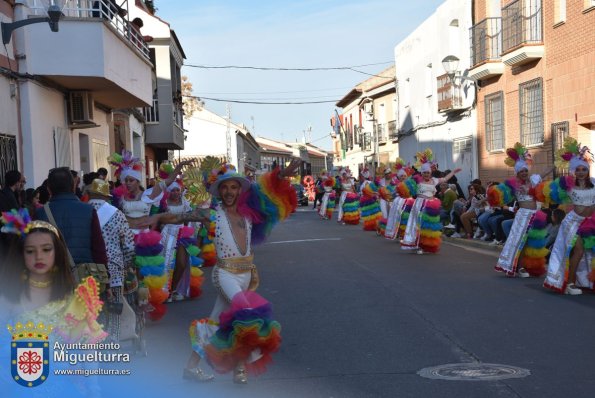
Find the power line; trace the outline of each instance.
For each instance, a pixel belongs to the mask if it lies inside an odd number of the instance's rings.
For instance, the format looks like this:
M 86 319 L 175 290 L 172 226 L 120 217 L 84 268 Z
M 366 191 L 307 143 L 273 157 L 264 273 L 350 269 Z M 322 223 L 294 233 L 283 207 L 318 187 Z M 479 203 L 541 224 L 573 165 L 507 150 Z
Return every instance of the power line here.
M 250 95 L 255 94 L 253 95 L 260 94 L 282 94 L 299 93 L 316 92 L 336 90 L 348 90 L 353 87 L 340 87 L 338 88 L 319 89 L 315 90 L 307 90 L 285 91 L 274 91 L 252 92 L 202 92 L 202 94 L 229 95 Z
M 231 99 L 213 98 L 207 97 L 187 96 L 183 97 L 190 98 L 194 98 L 198 100 L 208 100 L 220 102 L 240 103 L 245 104 L 268 105 L 299 105 L 312 104 L 331 103 L 335 103 L 339 100 L 323 101 L 302 101 L 294 102 L 296 101 L 288 102 L 273 102 L 255 101 L 237 100 Z
M 388 61 L 384 62 L 366 64 L 350 66 L 330 67 L 295 68 L 271 67 L 242 66 L 238 65 L 225 65 L 221 66 L 211 65 L 201 65 L 185 64 L 184 66 L 196 68 L 207 69 L 249 69 L 254 70 L 277 71 L 317 71 L 340 70 L 353 70 L 352 68 L 380 65 L 383 64 L 393 63 L 393 61 Z M 355 70 L 357 72 L 363 73 L 362 72 Z

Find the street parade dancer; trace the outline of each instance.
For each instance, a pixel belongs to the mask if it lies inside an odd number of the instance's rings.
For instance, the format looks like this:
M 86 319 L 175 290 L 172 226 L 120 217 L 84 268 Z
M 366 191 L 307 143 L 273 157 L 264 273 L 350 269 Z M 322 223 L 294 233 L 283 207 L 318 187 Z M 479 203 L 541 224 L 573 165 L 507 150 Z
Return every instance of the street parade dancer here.
M 355 225 L 359 224 L 360 218 L 359 197 L 355 191 L 352 175 L 348 167 L 340 170 L 339 174 L 340 176 L 341 194 L 338 206 L 338 213 L 337 222 L 344 224 L 348 224 Z
M 436 184 L 447 181 L 462 169 L 456 168 L 443 178 L 438 178 L 432 177 L 433 153 L 429 147 L 425 151 L 417 153 L 415 166 L 417 170 L 421 172 L 421 177 L 415 176 L 400 184 L 401 188 L 400 192 L 406 193 L 408 190 L 410 195 L 416 195 L 415 201 L 410 212 L 404 236 L 400 243 L 403 250 L 415 250 L 419 255 L 425 252 L 434 253 L 438 252 L 441 244 L 441 234 L 442 226 L 440 222 L 440 200 L 434 197 L 436 190 Z
M 548 251 L 545 247 L 546 221 L 547 217 L 545 213 L 538 208 L 535 198 L 535 188 L 542 180 L 544 176 L 536 174 L 529 176 L 529 168 L 532 163 L 531 155 L 523 145 L 517 142 L 513 147 L 507 149 L 506 165 L 514 168 L 516 176 L 496 185 L 492 185 L 488 190 L 488 202 L 493 207 L 502 207 L 516 199 L 518 209 L 515 214 L 514 220 L 508 237 L 499 257 L 495 270 L 504 273 L 508 276 L 526 277 L 543 275 L 545 271 L 545 261 Z
M 378 186 L 372 179 L 370 171 L 366 168 L 365 168 L 359 172 L 362 179 L 360 187 L 360 202 L 359 200 L 361 216 L 363 223 L 363 227 L 364 231 L 377 231 L 378 226 L 378 222 L 381 216 L 380 209 L 378 202 Z
M 135 236 L 135 250 L 136 254 L 135 263 L 142 278 L 141 288 L 137 291 L 138 299 L 131 303 L 139 315 L 139 328 L 142 328 L 144 321 L 143 308 L 149 311 L 149 317 L 155 321 L 161 319 L 166 311 L 166 307 L 163 303 L 167 300 L 169 293 L 167 287 L 168 278 L 162 253 L 161 234 L 156 231 L 151 231 L 141 226 L 139 221 L 148 216 L 153 208 L 157 209 L 165 191 L 180 173 L 183 167 L 192 163 L 192 161 L 181 162 L 166 175 L 164 179 L 153 187 L 142 191 L 141 186 L 143 163 L 129 151 L 123 150 L 122 154 L 115 153 L 107 159 L 112 166 L 116 167 L 114 174 L 122 184 L 112 192 L 114 206 L 118 207 L 124 214 Z M 151 306 L 143 306 L 146 299 Z M 139 330 L 139 335 L 143 334 Z
M 392 203 L 391 203 L 384 236 L 388 239 L 395 240 L 403 237 L 409 214 L 409 212 L 404 212 L 406 205 L 406 203 L 409 199 L 409 208 L 413 205 L 414 200 L 410 198 L 411 194 L 407 193 L 400 195 L 397 189 L 396 191 Z M 411 168 L 406 166 L 404 160 L 397 157 L 395 166 L 396 172 L 396 188 L 408 178 L 412 173 Z M 405 188 L 405 185 L 400 185 L 404 188 Z
M 202 285 L 202 271 L 196 267 L 204 262 L 197 257 L 199 250 L 196 245 L 195 228 L 176 224 L 167 224 L 162 227 L 161 231 L 164 262 L 168 276 L 168 287 L 169 295 L 168 302 L 182 300 L 187 297 L 194 298 L 200 294 L 200 285 Z M 178 178 L 168 186 L 160 202 L 160 212 L 167 212 L 175 214 L 189 213 L 193 210 L 191 204 L 184 196 L 184 184 L 182 178 Z M 165 179 L 174 168 L 169 164 L 163 164 L 159 171 Z M 190 271 L 189 265 L 194 266 Z M 191 286 L 198 287 L 191 290 Z
M 334 189 L 336 184 L 336 180 L 333 176 L 325 175 L 322 179 L 322 185 L 324 193 L 321 199 L 321 203 L 319 211 L 320 218 L 327 220 L 331 220 L 332 216 L 335 206 L 336 195 Z
M 295 158 L 284 170 L 276 169 L 260 177 L 257 183 L 252 183 L 237 172 L 233 165 L 225 164 L 212 171 L 206 180 L 210 194 L 219 201 L 215 208 L 215 229 L 214 242 L 216 249 L 217 263 L 212 272 L 212 280 L 219 293 L 210 317 L 193 321 L 189 329 L 192 346 L 192 352 L 183 373 L 184 378 L 197 381 L 207 381 L 213 379 L 212 375 L 206 374 L 199 366 L 200 359 L 206 357 L 209 363 L 219 373 L 233 372 L 233 382 L 241 384 L 247 383 L 247 372 L 257 375 L 263 373 L 271 359 L 271 354 L 278 350 L 281 341 L 279 323 L 273 320 L 270 303 L 254 292 L 259 284 L 258 273 L 253 261 L 252 244 L 262 243 L 276 223 L 286 218 L 295 210 L 297 203 L 296 194 L 287 177 L 293 175 L 302 162 Z M 198 208 L 189 214 L 161 214 L 148 219 L 147 224 L 164 223 L 182 223 L 188 221 L 211 222 L 211 210 Z
M 378 236 L 385 236 L 387 223 L 391 205 L 395 198 L 396 192 L 396 187 L 398 180 L 391 167 L 387 166 L 381 166 L 378 171 L 383 173 L 383 178 L 379 178 L 377 182 L 378 190 L 378 197 L 381 214 L 381 216 L 378 220 L 377 225 L 378 223 L 377 232 Z
M 581 288 L 593 289 L 593 282 L 595 273 L 591 270 L 591 266 L 595 244 L 595 222 L 593 215 L 595 208 L 595 179 L 590 177 L 589 170 L 593 160 L 592 155 L 586 146 L 581 147 L 574 138 L 568 137 L 565 141 L 563 147 L 557 151 L 556 167 L 568 168 L 570 175 L 558 178 L 552 182 L 544 184 L 542 197 L 538 194 L 539 199 L 547 203 L 567 204 L 572 202 L 573 208 L 566 216 L 562 222 L 550 255 L 544 287 L 569 295 L 578 295 L 583 294 Z

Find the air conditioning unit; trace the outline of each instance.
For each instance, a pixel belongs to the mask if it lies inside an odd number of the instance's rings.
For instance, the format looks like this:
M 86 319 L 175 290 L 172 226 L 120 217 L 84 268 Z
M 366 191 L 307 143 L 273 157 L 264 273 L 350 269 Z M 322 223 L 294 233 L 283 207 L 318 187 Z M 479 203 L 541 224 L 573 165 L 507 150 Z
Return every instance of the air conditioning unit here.
M 93 108 L 94 104 L 92 94 L 88 91 L 73 91 L 69 93 L 69 112 L 70 122 L 73 124 L 84 124 L 93 123 Z

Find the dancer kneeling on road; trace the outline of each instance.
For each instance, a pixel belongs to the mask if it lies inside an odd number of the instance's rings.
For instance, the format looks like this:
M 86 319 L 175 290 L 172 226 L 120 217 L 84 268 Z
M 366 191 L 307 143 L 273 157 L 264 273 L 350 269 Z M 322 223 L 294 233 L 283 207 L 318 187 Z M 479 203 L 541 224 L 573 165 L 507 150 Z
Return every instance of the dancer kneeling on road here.
M 147 218 L 147 225 L 182 223 L 188 221 L 200 221 L 207 224 L 215 222 L 215 235 L 214 242 L 217 252 L 217 263 L 212 272 L 212 280 L 219 293 L 211 314 L 208 318 L 193 321 L 190 327 L 190 336 L 193 350 L 183 373 L 184 378 L 199 381 L 209 381 L 214 377 L 204 373 L 198 366 L 201 358 L 206 358 L 218 373 L 234 372 L 233 382 L 247 384 L 247 372 L 257 375 L 264 372 L 266 366 L 271 360 L 271 355 L 280 347 L 280 324 L 273 320 L 270 303 L 254 292 L 259 284 L 258 274 L 253 261 L 252 244 L 262 243 L 275 223 L 286 218 L 295 210 L 297 203 L 295 191 L 287 178 L 295 173 L 302 161 L 295 159 L 283 170 L 277 169 L 260 177 L 258 183 L 252 184 L 231 165 L 225 164 L 212 172 L 208 178 L 207 187 L 212 196 L 218 200 L 215 210 L 197 209 L 187 214 L 162 214 Z

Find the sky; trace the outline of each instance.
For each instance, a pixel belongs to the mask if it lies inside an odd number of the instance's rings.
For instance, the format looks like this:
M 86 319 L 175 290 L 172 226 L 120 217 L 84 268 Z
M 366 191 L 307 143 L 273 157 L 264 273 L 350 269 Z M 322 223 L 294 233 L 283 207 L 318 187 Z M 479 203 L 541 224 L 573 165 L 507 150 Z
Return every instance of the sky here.
M 347 94 L 358 83 L 383 70 L 394 63 L 394 47 L 403 40 L 431 15 L 444 0 L 372 0 L 368 1 L 336 0 L 156 0 L 157 15 L 168 22 L 178 37 L 186 55 L 182 74 L 188 76 L 193 86 L 193 94 L 203 99 L 206 109 L 223 116 L 229 104 L 232 121 L 237 124 L 245 124 L 254 135 L 289 142 L 302 141 L 305 134 L 306 141 L 325 149 L 331 150 L 330 118 L 336 108 L 335 103 Z M 348 70 L 286 71 L 268 71 L 230 68 L 216 69 L 190 66 L 245 66 L 275 68 L 322 68 L 367 65 L 355 68 L 364 74 Z M 331 101 L 327 103 L 296 105 L 264 105 L 236 103 L 212 100 L 207 98 L 256 102 L 300 102 Z

